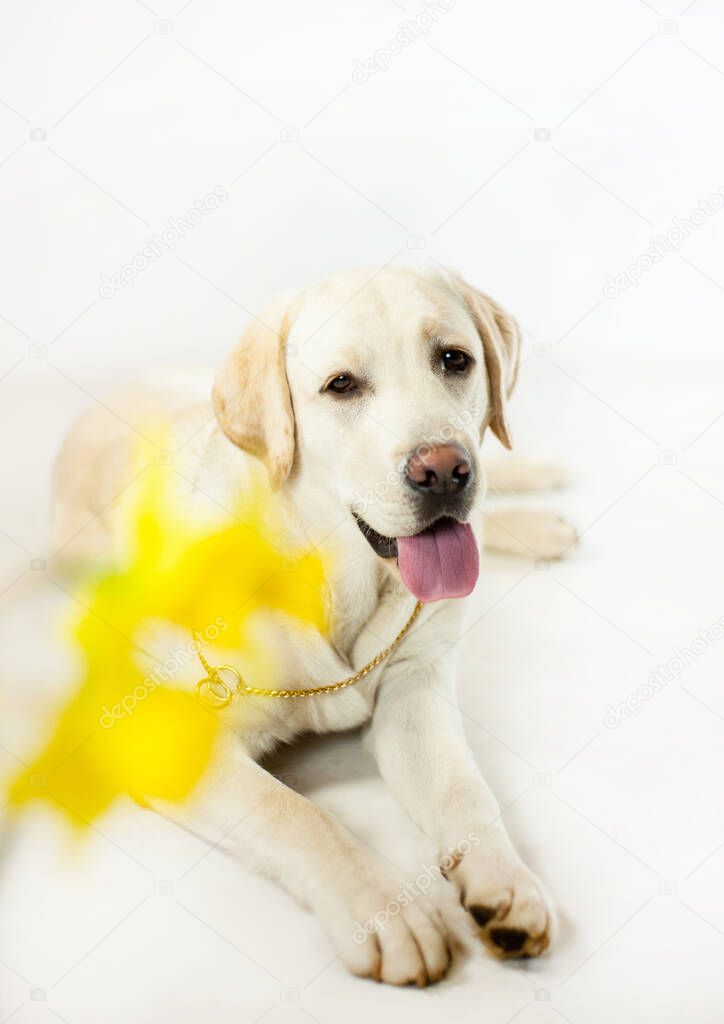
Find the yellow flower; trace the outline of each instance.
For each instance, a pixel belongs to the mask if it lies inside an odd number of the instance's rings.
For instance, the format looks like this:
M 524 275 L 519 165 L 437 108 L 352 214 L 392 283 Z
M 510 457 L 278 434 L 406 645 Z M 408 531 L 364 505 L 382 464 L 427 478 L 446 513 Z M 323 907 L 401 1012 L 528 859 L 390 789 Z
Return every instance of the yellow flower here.
M 279 514 L 266 487 L 257 481 L 227 526 L 203 524 L 182 512 L 182 503 L 174 499 L 175 470 L 152 462 L 139 479 L 135 499 L 123 509 L 121 550 L 109 565 L 87 571 L 78 596 L 84 610 L 74 618 L 71 634 L 82 656 L 83 672 L 76 691 L 59 716 L 55 729 L 30 766 L 11 783 L 12 809 L 35 799 L 48 800 L 79 826 L 87 825 L 123 794 L 145 802 L 154 797 L 171 801 L 182 801 L 198 783 L 210 761 L 221 725 L 220 716 L 201 705 L 189 691 L 174 686 L 160 667 L 169 652 L 149 651 L 142 646 L 153 625 L 164 624 L 191 640 L 199 633 L 213 651 L 213 639 L 223 632 L 224 648 L 243 652 L 254 665 L 273 666 L 269 652 L 255 650 L 249 619 L 260 613 L 285 614 L 299 625 L 325 632 L 324 571 L 321 558 L 280 541 Z M 273 687 L 268 678 L 249 682 Z M 187 651 L 189 663 L 195 658 L 191 645 Z M 155 663 L 154 671 L 143 670 L 149 663 Z M 205 674 L 198 661 L 198 678 Z

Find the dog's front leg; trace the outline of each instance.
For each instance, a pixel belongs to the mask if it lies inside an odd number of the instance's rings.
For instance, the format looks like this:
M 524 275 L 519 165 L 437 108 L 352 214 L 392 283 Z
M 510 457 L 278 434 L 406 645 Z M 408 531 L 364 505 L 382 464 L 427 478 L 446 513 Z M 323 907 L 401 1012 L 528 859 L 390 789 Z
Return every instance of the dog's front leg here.
M 446 877 L 458 888 L 463 906 L 472 915 L 488 947 L 501 957 L 535 956 L 543 952 L 550 944 L 554 923 L 554 910 L 543 886 L 522 861 L 505 830 L 496 801 L 482 777 L 465 742 L 455 699 L 451 671 L 437 663 L 412 657 L 403 659 L 386 669 L 367 739 L 384 779 L 411 816 L 437 846 Z
M 265 771 L 246 754 L 235 739 L 221 747 L 214 764 L 190 803 L 154 805 L 154 809 L 188 830 L 246 862 L 281 884 L 304 905 L 314 911 L 328 932 L 342 961 L 352 973 L 396 984 L 426 984 L 437 980 L 446 972 L 450 959 L 444 925 L 438 911 L 429 904 L 411 904 L 389 919 L 383 931 L 375 931 L 375 917 L 394 904 L 400 884 L 370 852 L 355 841 L 333 817 Z

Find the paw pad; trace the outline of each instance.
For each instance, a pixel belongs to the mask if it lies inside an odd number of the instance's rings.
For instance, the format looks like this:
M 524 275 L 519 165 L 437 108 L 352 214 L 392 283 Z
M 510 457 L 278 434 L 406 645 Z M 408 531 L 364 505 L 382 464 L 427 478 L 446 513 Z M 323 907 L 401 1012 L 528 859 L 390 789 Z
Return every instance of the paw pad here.
M 496 912 L 492 907 L 476 905 L 468 908 L 471 915 L 480 928 L 484 928 L 492 918 L 496 916 Z
M 524 929 L 506 928 L 501 927 L 491 929 L 490 933 L 490 937 L 493 943 L 506 953 L 512 953 L 520 951 L 523 947 L 529 934 Z

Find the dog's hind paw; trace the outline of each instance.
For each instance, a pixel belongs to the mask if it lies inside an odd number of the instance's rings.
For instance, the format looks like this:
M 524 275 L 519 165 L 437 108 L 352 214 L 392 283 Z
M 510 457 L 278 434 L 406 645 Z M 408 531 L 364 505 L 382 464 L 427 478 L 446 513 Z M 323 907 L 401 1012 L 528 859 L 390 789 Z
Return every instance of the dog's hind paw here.
M 495 552 L 522 556 L 540 560 L 556 560 L 564 557 L 574 549 L 578 542 L 578 534 L 574 527 L 554 510 L 545 508 L 508 507 L 492 509 L 485 517 L 485 547 Z
M 492 495 L 511 493 L 533 493 L 559 489 L 570 482 L 570 474 L 565 466 L 554 460 L 538 459 L 515 455 L 504 458 L 497 458 L 483 463 L 489 491 Z

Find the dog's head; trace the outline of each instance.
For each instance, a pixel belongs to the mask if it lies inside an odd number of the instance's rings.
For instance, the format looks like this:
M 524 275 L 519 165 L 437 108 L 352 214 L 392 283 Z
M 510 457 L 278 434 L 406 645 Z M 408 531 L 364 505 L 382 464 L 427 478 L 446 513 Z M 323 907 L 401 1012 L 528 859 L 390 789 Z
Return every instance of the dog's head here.
M 399 269 L 344 274 L 274 304 L 250 327 L 217 378 L 213 395 L 220 425 L 232 442 L 265 462 L 272 486 L 315 496 L 315 507 L 323 500 L 342 526 L 354 522 L 373 551 L 392 569 L 397 565 L 404 582 L 422 601 L 468 594 L 478 578 L 478 553 L 469 521 L 485 490 L 477 450 L 488 425 L 504 445 L 511 447 L 505 405 L 516 380 L 520 346 L 517 325 L 494 301 L 452 273 Z

